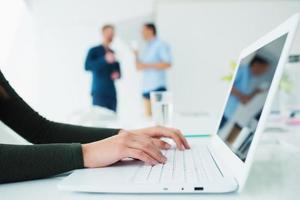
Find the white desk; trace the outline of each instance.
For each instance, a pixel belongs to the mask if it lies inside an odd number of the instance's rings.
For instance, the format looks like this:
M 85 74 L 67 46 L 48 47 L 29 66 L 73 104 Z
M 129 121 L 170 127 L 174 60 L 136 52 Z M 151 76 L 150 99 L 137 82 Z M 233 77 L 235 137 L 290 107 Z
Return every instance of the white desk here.
M 291 131 L 284 133 L 269 132 L 264 134 L 255 156 L 255 161 L 253 164 L 250 175 L 244 190 L 241 194 L 232 193 L 230 194 L 208 195 L 155 195 L 109 194 L 103 194 L 81 193 L 61 191 L 57 189 L 57 184 L 64 177 L 57 177 L 40 180 L 0 185 L 0 200 L 28 199 L 33 200 L 37 199 L 50 200 L 58 200 L 62 199 L 69 200 L 83 199 L 86 200 L 103 199 L 107 200 L 112 199 L 126 199 L 130 200 L 137 199 L 170 199 L 174 200 L 179 199 L 220 199 L 257 200 L 259 199 L 264 200 L 269 199 L 276 200 L 299 199 L 300 191 L 300 147 L 300 129 L 294 128 Z

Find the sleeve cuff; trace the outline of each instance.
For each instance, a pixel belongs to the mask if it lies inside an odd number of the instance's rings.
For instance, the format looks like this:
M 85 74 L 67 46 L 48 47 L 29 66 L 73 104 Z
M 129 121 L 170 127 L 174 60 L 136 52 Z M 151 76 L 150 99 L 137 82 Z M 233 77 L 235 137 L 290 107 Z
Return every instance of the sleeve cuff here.
M 82 145 L 78 143 L 73 143 L 71 147 L 73 160 L 74 165 L 74 169 L 75 168 L 79 169 L 84 168 L 83 160 Z

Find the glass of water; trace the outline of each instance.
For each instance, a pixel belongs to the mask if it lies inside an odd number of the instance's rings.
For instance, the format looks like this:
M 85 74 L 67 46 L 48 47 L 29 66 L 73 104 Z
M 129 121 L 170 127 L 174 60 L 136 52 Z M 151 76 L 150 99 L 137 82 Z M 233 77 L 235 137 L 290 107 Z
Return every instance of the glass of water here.
M 173 105 L 172 98 L 172 94 L 169 92 L 164 91 L 162 92 L 151 92 L 150 95 L 151 105 L 152 113 L 152 117 L 155 124 L 156 125 L 166 126 L 170 126 L 172 125 Z

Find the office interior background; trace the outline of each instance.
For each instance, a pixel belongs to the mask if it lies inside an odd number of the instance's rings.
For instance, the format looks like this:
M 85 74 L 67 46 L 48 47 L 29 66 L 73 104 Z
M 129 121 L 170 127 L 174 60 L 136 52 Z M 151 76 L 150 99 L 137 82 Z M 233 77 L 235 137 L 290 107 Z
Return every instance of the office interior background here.
M 170 44 L 174 60 L 172 69 L 168 71 L 168 85 L 174 96 L 175 111 L 193 114 L 202 113 L 208 113 L 212 116 L 219 116 L 230 84 L 222 78 L 231 72 L 231 63 L 237 61 L 240 51 L 245 47 L 274 28 L 294 13 L 300 11 L 300 1 L 260 0 L 215 0 L 211 1 L 203 0 L 94 0 L 0 0 L 0 25 L 1 29 L 0 46 L 0 56 L 1 70 L 20 95 L 35 109 L 39 111 L 42 115 L 50 119 L 63 122 L 69 122 L 76 113 L 90 110 L 91 100 L 90 92 L 91 74 L 84 70 L 84 61 L 89 48 L 100 43 L 100 27 L 108 22 L 116 26 L 116 36 L 113 47 L 121 64 L 122 79 L 117 82 L 118 100 L 118 116 L 139 115 L 143 113 L 143 108 L 141 94 L 141 74 L 136 71 L 134 55 L 131 48 L 132 43 L 139 43 L 141 39 L 141 28 L 144 22 L 152 21 L 157 24 L 159 37 L 166 41 Z M 300 33 L 299 30 L 292 49 L 292 54 L 300 54 Z M 296 73 L 300 74 L 300 66 Z

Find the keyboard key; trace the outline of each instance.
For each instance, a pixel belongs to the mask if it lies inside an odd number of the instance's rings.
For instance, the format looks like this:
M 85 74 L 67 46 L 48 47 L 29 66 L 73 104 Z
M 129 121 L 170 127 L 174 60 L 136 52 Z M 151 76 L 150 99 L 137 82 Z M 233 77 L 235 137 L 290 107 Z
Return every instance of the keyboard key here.
M 158 164 L 158 165 L 153 166 L 151 169 L 148 179 L 149 182 L 154 183 L 158 183 L 160 180 L 162 170 L 163 166 L 162 164 Z
M 160 164 L 153 166 L 144 165 L 139 168 L 135 174 L 134 181 L 140 183 L 157 183 L 161 182 L 166 183 L 177 183 L 181 182 L 192 183 L 201 183 L 209 181 L 214 181 L 222 176 L 209 152 L 208 147 L 199 147 L 188 150 L 182 151 L 175 149 L 165 150 L 161 152 L 167 157 L 167 162 L 164 164 Z
M 173 177 L 174 161 L 174 157 L 175 153 L 174 155 L 175 150 L 173 149 L 169 149 L 171 150 L 168 150 L 165 156 L 167 157 L 167 161 L 164 165 L 162 169 L 162 173 L 160 181 L 163 182 L 171 182 Z
M 184 174 L 185 170 L 184 169 L 184 151 L 176 150 L 175 153 L 175 159 L 174 163 L 173 178 L 174 182 L 184 182 L 185 177 Z
M 142 165 L 137 171 L 136 176 L 135 174 L 134 181 L 137 182 L 146 182 L 150 173 L 152 166 L 148 165 Z
M 192 157 L 192 150 L 186 150 L 184 154 L 185 164 L 185 182 L 190 183 L 194 183 L 198 182 L 198 178 L 196 173 L 196 169 L 194 161 Z
M 210 180 L 212 181 L 216 181 L 214 180 L 222 178 L 222 175 L 219 170 L 208 149 L 207 148 L 207 153 L 205 153 L 203 154 L 203 158 L 206 162 L 206 168 L 207 172 L 211 178 Z

